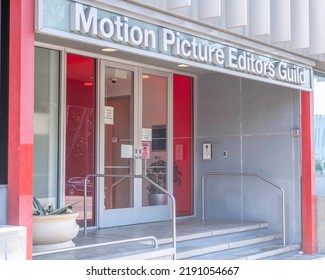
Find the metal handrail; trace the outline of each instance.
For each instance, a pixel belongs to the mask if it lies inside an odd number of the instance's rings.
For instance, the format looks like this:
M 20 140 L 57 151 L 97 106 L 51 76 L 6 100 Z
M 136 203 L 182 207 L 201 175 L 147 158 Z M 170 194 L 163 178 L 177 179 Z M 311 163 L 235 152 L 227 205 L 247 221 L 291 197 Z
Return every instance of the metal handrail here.
M 125 177 L 123 178 L 122 178 L 111 185 L 110 188 L 111 196 L 110 194 L 111 205 L 113 205 L 113 200 L 112 191 L 114 187 L 115 187 L 126 179 Z
M 255 173 L 230 172 L 205 172 L 202 176 L 201 183 L 202 201 L 202 220 L 206 219 L 205 218 L 205 178 L 208 176 L 237 176 L 252 177 L 256 177 L 267 183 L 272 186 L 279 190 L 280 190 L 282 197 L 282 231 L 283 245 L 286 245 L 286 236 L 285 238 L 286 232 L 285 211 L 285 198 L 284 189 L 280 186 L 267 178 L 259 174 Z
M 105 169 L 129 169 L 133 166 L 134 162 L 133 159 L 130 164 L 127 166 L 104 166 Z M 123 178 L 122 178 L 116 182 L 114 183 L 110 186 L 111 190 L 111 192 L 113 188 L 126 179 L 124 176 Z M 112 206 L 112 202 L 113 198 L 111 195 L 111 204 Z M 131 170 L 130 173 L 131 175 Z
M 171 200 L 172 212 L 172 242 L 174 251 L 173 252 L 173 259 L 176 259 L 176 204 L 174 196 L 171 194 L 169 192 L 147 177 L 143 175 L 137 175 L 117 174 L 88 174 L 84 179 L 84 233 L 86 236 L 87 232 L 87 181 L 89 177 L 98 178 L 104 178 L 108 177 L 117 178 L 127 178 L 142 179 L 148 182 L 153 185 L 157 188 L 163 193 L 167 195 Z
M 158 248 L 158 240 L 153 236 L 144 236 L 146 237 L 142 237 L 130 239 L 121 240 L 106 242 L 101 243 L 93 244 L 78 246 L 70 248 L 65 248 L 48 251 L 33 253 L 33 256 L 37 256 L 50 254 L 55 253 L 59 253 L 84 249 L 94 248 L 99 247 L 114 245 L 126 243 L 138 242 L 140 241 L 151 240 L 154 246 L 154 248 Z

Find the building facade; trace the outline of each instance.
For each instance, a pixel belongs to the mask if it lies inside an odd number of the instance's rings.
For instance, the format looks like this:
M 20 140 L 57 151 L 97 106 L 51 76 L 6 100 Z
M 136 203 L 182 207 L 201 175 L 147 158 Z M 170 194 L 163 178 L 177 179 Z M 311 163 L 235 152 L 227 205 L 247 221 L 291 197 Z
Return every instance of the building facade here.
M 268 222 L 273 230 L 280 232 L 285 226 L 285 239 L 290 244 L 301 244 L 306 254 L 316 253 L 316 223 L 313 112 L 314 69 L 322 72 L 322 43 L 313 34 L 318 30 L 314 24 L 322 4 L 316 1 L 235 1 L 132 1 L 12 0 L 10 4 L 10 34 L 7 44 L 1 45 L 1 54 L 10 46 L 8 65 L 9 77 L 8 90 L 1 90 L 2 122 L 9 124 L 3 142 L 8 148 L 8 159 L 4 156 L 2 187 L 8 193 L 5 224 L 24 225 L 28 230 L 27 254 L 31 259 L 32 245 L 32 197 L 36 195 L 43 203 L 59 206 L 80 201 L 74 208 L 80 212 L 78 223 L 82 226 L 100 228 L 171 219 L 169 201 L 158 205 L 151 200 L 152 186 L 143 180 L 123 178 L 123 174 L 146 175 L 175 196 L 177 217 L 202 217 L 241 220 L 260 220 Z M 200 182 L 206 174 L 205 188 Z M 108 173 L 110 177 L 96 177 Z M 6 76 L 1 72 L 1 82 Z

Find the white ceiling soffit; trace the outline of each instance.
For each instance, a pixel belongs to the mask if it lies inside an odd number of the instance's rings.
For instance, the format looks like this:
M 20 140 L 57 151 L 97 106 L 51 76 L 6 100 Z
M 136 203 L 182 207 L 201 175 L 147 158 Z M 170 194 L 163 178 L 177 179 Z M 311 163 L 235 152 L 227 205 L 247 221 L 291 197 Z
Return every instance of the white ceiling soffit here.
M 309 0 L 300 0 L 298 1 L 291 1 L 291 49 L 299 49 L 308 48 L 309 46 Z
M 325 19 L 324 13 L 325 15 L 325 1 L 315 0 L 310 0 L 310 24 L 309 28 L 310 36 L 310 47 L 308 51 L 309 54 L 320 54 L 325 53 L 325 38 L 324 33 Z
M 175 9 L 179 8 L 190 7 L 191 5 L 191 0 L 168 0 L 167 7 L 167 9 Z
M 221 7 L 220 0 L 200 0 L 198 4 L 198 18 L 201 20 L 212 18 L 220 17 L 221 15 Z
M 246 26 L 247 24 L 247 0 L 229 0 L 225 1 L 225 8 L 226 24 L 226 28 L 230 28 L 242 26 Z
M 291 0 L 273 0 L 269 3 L 271 3 L 270 9 L 271 15 L 271 42 L 274 43 L 287 42 L 291 40 L 291 11 L 290 4 Z
M 249 35 L 253 37 L 256 36 L 265 35 L 270 34 L 270 0 L 250 0 L 249 3 Z

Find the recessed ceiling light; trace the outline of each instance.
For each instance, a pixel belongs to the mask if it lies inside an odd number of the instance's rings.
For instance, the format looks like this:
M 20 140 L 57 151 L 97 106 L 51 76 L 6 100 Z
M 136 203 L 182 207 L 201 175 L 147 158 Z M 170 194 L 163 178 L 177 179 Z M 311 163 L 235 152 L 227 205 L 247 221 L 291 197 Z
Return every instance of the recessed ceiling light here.
M 185 68 L 190 66 L 186 64 L 179 64 L 178 67 Z
M 116 52 L 117 50 L 113 48 L 103 48 L 102 51 L 107 52 Z

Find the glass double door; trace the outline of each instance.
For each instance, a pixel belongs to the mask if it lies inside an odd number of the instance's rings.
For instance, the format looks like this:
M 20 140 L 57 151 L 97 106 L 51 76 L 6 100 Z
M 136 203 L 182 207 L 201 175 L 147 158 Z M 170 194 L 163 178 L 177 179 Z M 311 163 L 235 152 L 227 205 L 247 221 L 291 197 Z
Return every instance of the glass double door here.
M 169 97 L 171 90 L 171 74 L 135 67 L 128 66 L 117 63 L 103 62 L 101 66 L 100 113 L 100 142 L 99 149 L 101 174 L 109 174 L 109 177 L 99 179 L 99 227 L 105 227 L 132 224 L 144 222 L 157 221 L 169 219 L 171 214 L 169 205 L 170 201 L 153 186 L 141 178 L 123 177 L 123 175 L 145 175 L 165 189 L 171 192 L 173 183 L 171 161 L 172 163 L 171 144 L 171 120 L 166 116 L 170 115 Z

